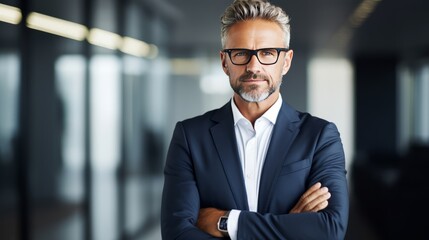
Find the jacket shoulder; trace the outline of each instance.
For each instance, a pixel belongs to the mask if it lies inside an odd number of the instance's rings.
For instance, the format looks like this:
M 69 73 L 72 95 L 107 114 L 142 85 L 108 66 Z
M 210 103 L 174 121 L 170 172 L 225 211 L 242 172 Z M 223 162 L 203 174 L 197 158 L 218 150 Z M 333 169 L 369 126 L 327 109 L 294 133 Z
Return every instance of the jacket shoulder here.
M 204 126 L 208 125 L 212 126 L 215 122 L 217 122 L 226 117 L 230 116 L 232 117 L 231 107 L 230 106 L 230 101 L 223 106 L 219 108 L 211 110 L 210 110 L 200 115 L 199 115 L 185 119 L 179 122 L 185 126 L 190 126 L 195 127 L 198 126 Z

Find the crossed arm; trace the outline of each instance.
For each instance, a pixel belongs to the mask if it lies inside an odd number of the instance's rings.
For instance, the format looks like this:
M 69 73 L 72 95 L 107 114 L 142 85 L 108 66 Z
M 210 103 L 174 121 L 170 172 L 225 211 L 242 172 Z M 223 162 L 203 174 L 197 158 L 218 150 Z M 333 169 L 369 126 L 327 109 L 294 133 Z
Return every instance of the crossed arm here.
M 263 214 L 244 210 L 243 206 L 239 206 L 240 202 L 236 201 L 235 197 L 240 197 L 242 193 L 231 192 L 227 178 L 217 177 L 219 172 L 224 171 L 218 161 L 207 161 L 199 160 L 212 157 L 214 149 L 209 145 L 205 145 L 199 138 L 187 139 L 183 126 L 179 123 L 174 132 L 164 172 L 165 176 L 161 214 L 161 227 L 163 239 L 216 239 L 221 235 L 217 228 L 217 222 L 220 216 L 232 209 L 241 210 L 237 225 L 238 229 L 237 239 L 283 239 L 287 238 L 318 239 L 343 239 L 347 228 L 348 206 L 347 183 L 345 176 L 344 161 L 344 156 L 335 125 L 329 125 L 321 132 L 320 137 L 312 163 L 312 170 L 306 177 L 306 182 L 322 182 L 324 186 L 329 186 L 329 191 L 318 184 L 308 188 L 295 203 L 291 202 L 291 195 L 286 206 L 292 206 L 288 212 L 279 210 L 275 213 L 268 212 Z M 294 181 L 290 175 L 282 175 L 282 181 Z M 281 195 L 277 194 L 277 200 L 273 204 L 279 203 Z M 294 185 L 296 191 L 301 188 Z M 296 139 L 297 144 L 302 143 Z M 302 180 L 297 182 L 302 184 Z
M 327 187 L 322 187 L 320 183 L 316 183 L 307 190 L 300 198 L 296 204 L 289 213 L 317 212 L 324 209 L 328 206 L 328 200 L 331 195 L 329 192 Z M 197 227 L 203 231 L 215 237 L 222 237 L 222 233 L 217 229 L 217 222 L 221 216 L 225 215 L 227 211 L 219 209 L 213 208 L 202 208 L 199 212 L 197 223 Z

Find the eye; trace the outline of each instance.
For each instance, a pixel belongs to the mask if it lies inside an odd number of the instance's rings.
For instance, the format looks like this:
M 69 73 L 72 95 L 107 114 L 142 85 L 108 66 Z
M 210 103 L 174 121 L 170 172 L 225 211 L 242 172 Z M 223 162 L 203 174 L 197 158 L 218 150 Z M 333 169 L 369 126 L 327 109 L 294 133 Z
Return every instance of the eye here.
M 275 56 L 276 54 L 276 50 L 274 49 L 264 49 L 260 51 L 262 52 L 261 55 L 264 56 Z
M 243 50 L 236 50 L 232 52 L 233 57 L 245 57 L 249 55 L 248 52 L 249 51 Z

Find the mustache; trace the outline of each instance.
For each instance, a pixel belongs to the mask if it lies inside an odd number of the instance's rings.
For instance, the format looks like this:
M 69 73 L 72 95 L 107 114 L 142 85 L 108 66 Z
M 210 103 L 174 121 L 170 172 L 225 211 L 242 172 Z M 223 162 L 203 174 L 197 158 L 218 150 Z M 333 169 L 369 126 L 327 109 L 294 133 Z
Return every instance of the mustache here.
M 268 77 L 267 76 L 263 74 L 259 74 L 250 72 L 247 72 L 245 73 L 239 77 L 239 81 L 246 81 L 252 79 L 263 79 L 268 81 Z

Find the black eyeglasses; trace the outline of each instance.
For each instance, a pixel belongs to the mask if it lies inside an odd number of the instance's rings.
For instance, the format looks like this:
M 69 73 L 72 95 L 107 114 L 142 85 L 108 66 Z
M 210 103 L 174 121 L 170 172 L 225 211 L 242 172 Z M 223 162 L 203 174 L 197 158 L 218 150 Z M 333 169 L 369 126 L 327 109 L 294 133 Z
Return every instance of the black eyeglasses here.
M 289 51 L 289 49 L 287 48 L 265 48 L 253 50 L 247 49 L 240 49 L 236 48 L 238 49 L 225 49 L 221 51 L 227 53 L 228 53 L 232 63 L 235 65 L 245 65 L 249 63 L 253 55 L 255 55 L 260 63 L 264 65 L 270 65 L 275 64 L 278 60 L 280 52 L 285 51 Z

